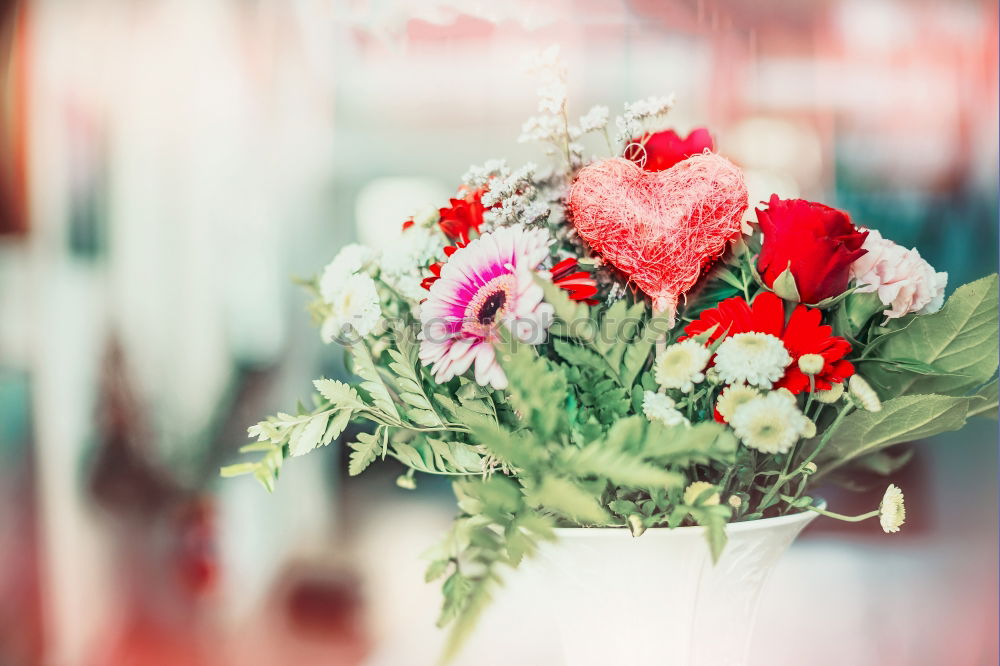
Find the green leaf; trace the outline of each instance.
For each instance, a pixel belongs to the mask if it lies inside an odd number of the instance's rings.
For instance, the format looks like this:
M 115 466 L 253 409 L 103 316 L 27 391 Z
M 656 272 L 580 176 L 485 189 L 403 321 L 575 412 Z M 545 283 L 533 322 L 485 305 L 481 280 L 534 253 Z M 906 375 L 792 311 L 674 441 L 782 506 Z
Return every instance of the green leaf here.
M 905 327 L 879 345 L 878 357 L 889 359 L 910 359 L 931 365 L 947 375 L 939 376 L 910 372 L 895 375 L 882 367 L 864 375 L 879 387 L 884 395 L 927 394 L 961 395 L 991 379 L 998 369 L 998 318 L 997 314 L 998 280 L 995 274 L 958 288 L 938 313 L 915 316 L 903 323 L 893 325 Z
M 535 506 L 564 516 L 581 524 L 594 525 L 604 525 L 610 521 L 610 517 L 605 509 L 594 496 L 569 479 L 551 476 L 546 476 L 538 487 L 527 493 L 527 500 Z
M 981 401 L 970 406 L 968 416 L 986 416 L 997 420 L 998 400 L 998 380 L 995 379 L 979 389 L 975 395 L 981 399 Z
M 326 430 L 330 413 L 329 411 L 325 411 L 311 417 L 305 422 L 294 427 L 289 437 L 289 446 L 290 454 L 294 457 L 304 455 L 318 446 Z
M 389 391 L 378 372 L 367 347 L 364 342 L 358 342 L 350 347 L 351 354 L 353 361 L 352 371 L 363 379 L 361 386 L 371 397 L 374 406 L 381 411 L 392 417 L 398 417 L 399 415 Z
M 374 434 L 366 433 L 361 433 L 358 437 L 358 441 L 348 445 L 352 450 L 349 459 L 348 471 L 350 476 L 356 476 L 362 473 L 376 458 L 381 448 L 380 437 L 379 438 L 381 427 Z
M 608 447 L 605 442 L 597 442 L 580 449 L 567 448 L 560 452 L 559 464 L 566 473 L 576 477 L 584 477 L 593 476 L 609 480 L 614 484 L 638 488 L 674 488 L 683 485 L 685 479 L 682 474 L 669 471 L 658 465 L 644 461 L 634 454 Z
M 820 455 L 820 460 L 816 462 L 823 474 L 849 461 L 872 453 L 894 444 L 911 441 L 958 429 L 964 425 L 971 406 L 977 407 L 984 400 L 978 396 L 962 397 L 935 395 L 907 395 L 886 401 L 879 412 L 856 411 L 848 415 L 834 433 Z
M 790 260 L 788 267 L 781 273 L 775 279 L 772 286 L 774 293 L 784 300 L 795 302 L 800 302 L 801 298 L 796 283 L 795 278 L 791 271 L 790 266 Z
M 313 383 L 317 391 L 336 408 L 343 409 L 356 409 L 364 407 L 364 403 L 360 399 L 356 390 L 347 384 L 339 381 L 324 378 L 313 381 Z

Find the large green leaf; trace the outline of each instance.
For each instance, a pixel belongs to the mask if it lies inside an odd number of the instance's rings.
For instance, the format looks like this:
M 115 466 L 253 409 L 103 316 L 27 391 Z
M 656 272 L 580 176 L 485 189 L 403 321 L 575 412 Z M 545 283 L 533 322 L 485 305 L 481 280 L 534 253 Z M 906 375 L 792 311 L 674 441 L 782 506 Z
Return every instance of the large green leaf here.
M 878 347 L 875 355 L 881 358 L 922 362 L 940 371 L 940 375 L 864 365 L 863 373 L 880 387 L 884 396 L 911 394 L 961 395 L 989 380 L 998 370 L 998 276 L 994 274 L 958 288 L 938 313 L 916 316 L 904 324 L 905 328 L 892 333 Z
M 958 430 L 964 425 L 970 412 L 979 408 L 985 399 L 979 396 L 908 395 L 886 401 L 879 412 L 858 411 L 848 415 L 834 433 L 820 456 L 819 467 L 823 473 L 854 459 L 878 451 L 894 444 L 916 440 L 948 431 Z

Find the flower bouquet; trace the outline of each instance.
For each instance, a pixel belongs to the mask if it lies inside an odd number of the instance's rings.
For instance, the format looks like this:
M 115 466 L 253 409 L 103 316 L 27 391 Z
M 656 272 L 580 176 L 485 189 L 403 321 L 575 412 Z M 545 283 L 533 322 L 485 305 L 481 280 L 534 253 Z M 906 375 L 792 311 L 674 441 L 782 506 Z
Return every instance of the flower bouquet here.
M 547 540 L 611 534 L 624 559 L 638 552 L 629 542 L 661 543 L 679 553 L 671 534 L 697 534 L 682 547 L 725 561 L 728 536 L 747 533 L 752 524 L 790 525 L 778 553 L 812 515 L 855 521 L 875 518 L 885 532 L 897 532 L 905 519 L 902 491 L 890 484 L 879 506 L 860 516 L 837 515 L 811 494 L 820 483 L 843 481 L 859 468 L 889 475 L 906 461 L 892 446 L 961 427 L 970 416 L 995 412 L 997 399 L 997 275 L 961 286 L 945 301 L 946 273 L 936 272 L 920 255 L 854 223 L 846 213 L 818 203 L 772 197 L 751 212 L 741 170 L 716 152 L 709 132 L 700 129 L 683 138 L 663 126 L 673 100 L 659 97 L 627 105 L 612 127 L 606 107 L 595 107 L 573 123 L 567 111 L 564 72 L 551 50 L 540 57 L 540 115 L 526 122 L 521 139 L 546 145 L 553 167 L 511 167 L 498 160 L 470 170 L 448 205 L 402 221 L 402 234 L 383 248 L 345 247 L 309 287 L 324 341 L 344 344 L 356 384 L 317 378 L 312 404 L 251 426 L 253 460 L 223 469 L 224 475 L 251 474 L 271 490 L 285 461 L 336 441 L 351 421 L 371 424 L 350 446 L 349 474 L 359 474 L 376 461 L 394 457 L 408 468 L 397 484 L 413 489 L 420 473 L 452 477 L 458 510 L 452 530 L 432 555 L 426 579 L 444 579 L 440 625 L 454 625 L 447 651 L 453 653 L 487 602 L 504 566 L 515 567 Z M 727 566 L 738 577 L 755 564 L 735 559 Z M 570 555 L 562 569 L 589 566 Z M 578 586 L 602 585 L 596 573 Z M 610 551 L 590 563 L 619 558 Z M 618 651 L 618 662 L 640 663 Z

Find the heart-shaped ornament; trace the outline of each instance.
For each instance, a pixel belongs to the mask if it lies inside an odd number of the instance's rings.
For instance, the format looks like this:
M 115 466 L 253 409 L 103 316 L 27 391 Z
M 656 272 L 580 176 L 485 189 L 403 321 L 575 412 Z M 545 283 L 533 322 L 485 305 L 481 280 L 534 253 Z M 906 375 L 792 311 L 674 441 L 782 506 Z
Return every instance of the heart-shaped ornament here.
M 581 169 L 569 192 L 567 205 L 574 227 L 591 248 L 623 273 L 653 300 L 654 311 L 667 313 L 672 327 L 679 297 L 694 285 L 706 264 L 721 255 L 729 242 L 740 236 L 743 215 L 748 206 L 748 194 L 741 170 L 728 160 L 715 153 L 693 155 L 662 172 L 646 172 L 629 160 L 617 158 L 595 162 Z

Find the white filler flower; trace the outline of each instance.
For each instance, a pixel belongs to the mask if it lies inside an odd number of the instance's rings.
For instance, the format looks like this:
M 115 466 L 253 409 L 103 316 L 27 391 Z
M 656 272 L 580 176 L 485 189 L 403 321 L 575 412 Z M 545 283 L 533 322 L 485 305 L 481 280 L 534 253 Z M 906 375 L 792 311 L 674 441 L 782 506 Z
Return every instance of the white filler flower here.
M 652 391 L 645 391 L 643 403 L 643 413 L 649 420 L 659 422 L 667 426 L 688 425 L 689 423 L 685 416 L 675 408 L 675 402 L 669 397 L 661 393 L 657 393 Z
M 375 282 L 371 277 L 365 274 L 355 274 L 348 277 L 328 299 L 324 294 L 324 299 L 330 306 L 330 311 L 323 323 L 321 333 L 323 340 L 328 343 L 340 336 L 349 336 L 352 329 L 359 337 L 367 336 L 377 325 L 381 315 L 381 308 Z
M 784 392 L 775 391 L 740 405 L 729 420 L 731 427 L 746 446 L 768 454 L 786 453 L 808 429 L 808 420 L 799 409 L 794 399 Z
M 744 383 L 765 388 L 769 388 L 784 375 L 785 368 L 793 361 L 781 339 L 769 334 L 756 332 L 736 334 L 726 338 L 717 348 L 714 366 L 723 380 L 729 384 Z
M 321 295 L 325 302 L 332 303 L 337 297 L 337 292 L 341 289 L 348 278 L 358 272 L 368 263 L 374 259 L 375 253 L 372 249 L 360 244 L 348 244 L 342 248 L 333 260 L 325 268 L 320 280 L 319 286 Z
M 906 515 L 904 503 L 904 497 L 901 489 L 891 483 L 887 488 L 885 492 L 880 505 L 879 516 L 881 526 L 884 532 L 889 533 L 900 532 L 900 527 L 904 524 Z
M 705 379 L 704 369 L 711 357 L 711 351 L 692 338 L 669 346 L 657 357 L 655 365 L 655 379 L 658 384 L 669 389 L 678 389 L 684 392 L 692 392 L 694 384 L 701 382 Z

